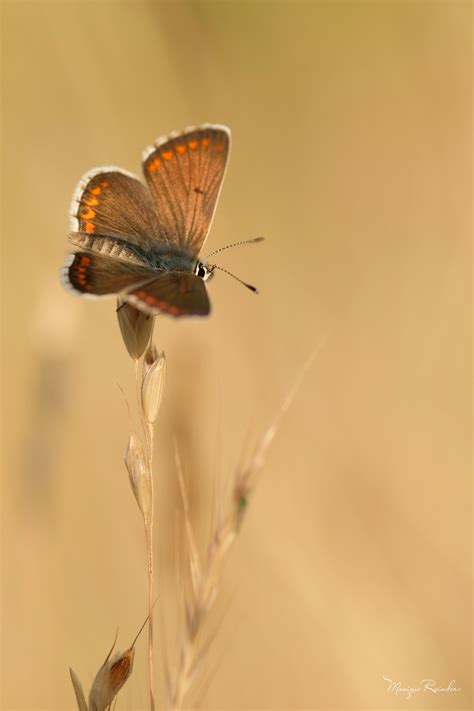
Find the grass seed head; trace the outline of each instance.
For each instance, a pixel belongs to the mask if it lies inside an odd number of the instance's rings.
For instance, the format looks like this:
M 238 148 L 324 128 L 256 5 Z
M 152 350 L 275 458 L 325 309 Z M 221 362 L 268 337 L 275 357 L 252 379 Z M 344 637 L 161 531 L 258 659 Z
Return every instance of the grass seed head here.
M 157 419 L 163 395 L 166 375 L 166 361 L 164 353 L 157 353 L 153 346 L 148 349 L 144 359 L 143 376 L 141 394 L 143 412 L 148 424 L 154 424 Z
M 89 711 L 105 711 L 110 705 L 131 674 L 132 673 L 134 656 L 135 652 L 133 647 L 122 653 L 118 653 L 105 662 L 97 674 L 92 685 L 89 696 Z
M 119 325 L 125 345 L 130 355 L 134 360 L 138 360 L 142 356 L 150 341 L 153 329 L 154 322 L 154 318 L 136 309 L 127 302 L 120 299 L 118 300 L 117 315 Z
M 131 487 L 141 512 L 145 516 L 149 513 L 151 505 L 151 489 L 150 472 L 148 468 L 142 443 L 136 434 L 133 432 L 129 434 L 129 439 L 124 459 L 129 475 Z

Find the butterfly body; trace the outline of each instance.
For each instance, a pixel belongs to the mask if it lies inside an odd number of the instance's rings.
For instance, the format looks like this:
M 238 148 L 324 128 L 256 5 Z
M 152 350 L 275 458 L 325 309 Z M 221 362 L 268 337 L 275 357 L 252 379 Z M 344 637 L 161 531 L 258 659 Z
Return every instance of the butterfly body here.
M 209 268 L 205 263 L 198 260 L 192 255 L 185 252 L 176 250 L 172 251 L 168 250 L 164 251 L 159 249 L 155 249 L 147 252 L 134 248 L 133 251 L 134 255 L 152 270 L 158 271 L 162 270 L 167 271 L 188 272 L 200 275 L 199 272 L 203 267 L 208 270 Z
M 71 209 L 71 232 L 69 237 L 75 248 L 63 270 L 63 281 L 66 287 L 78 294 L 95 297 L 117 295 L 148 314 L 168 313 L 174 316 L 209 314 L 210 306 L 204 282 L 212 276 L 214 267 L 200 260 L 198 254 L 208 234 L 224 175 L 230 144 L 230 131 L 225 126 L 203 125 L 156 141 L 144 154 L 143 167 L 147 185 L 143 184 L 133 175 L 119 168 L 101 168 L 90 171 L 82 178 L 75 192 Z

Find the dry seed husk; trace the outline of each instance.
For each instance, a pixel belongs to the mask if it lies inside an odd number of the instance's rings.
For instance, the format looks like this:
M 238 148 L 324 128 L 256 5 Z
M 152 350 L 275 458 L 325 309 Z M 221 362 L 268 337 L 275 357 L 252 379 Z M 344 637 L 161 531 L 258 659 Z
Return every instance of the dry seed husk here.
M 154 318 L 133 307 L 132 305 L 120 299 L 118 301 L 117 316 L 122 336 L 126 347 L 130 355 L 134 360 L 138 360 L 145 351 L 151 339 L 154 323 Z

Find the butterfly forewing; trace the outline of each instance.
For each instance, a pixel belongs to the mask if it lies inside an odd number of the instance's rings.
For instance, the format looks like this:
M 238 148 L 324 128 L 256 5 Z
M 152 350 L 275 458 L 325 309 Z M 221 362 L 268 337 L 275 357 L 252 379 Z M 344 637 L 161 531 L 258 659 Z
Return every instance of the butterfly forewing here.
M 90 250 L 105 253 L 109 253 L 114 239 L 136 249 L 137 254 L 148 251 L 160 240 L 164 239 L 159 232 L 155 206 L 149 191 L 137 178 L 117 168 L 101 168 L 90 171 L 82 178 L 75 192 L 70 211 L 72 233 L 70 237 L 72 242 Z M 167 246 L 166 240 L 163 246 Z
M 184 132 L 176 136 L 158 140 L 155 145 L 146 150 L 144 155 L 143 170 L 154 199 L 159 226 L 160 238 L 165 241 L 169 241 L 194 256 L 198 254 L 207 236 L 212 220 L 223 179 L 230 146 L 230 131 L 224 126 L 205 125 Z

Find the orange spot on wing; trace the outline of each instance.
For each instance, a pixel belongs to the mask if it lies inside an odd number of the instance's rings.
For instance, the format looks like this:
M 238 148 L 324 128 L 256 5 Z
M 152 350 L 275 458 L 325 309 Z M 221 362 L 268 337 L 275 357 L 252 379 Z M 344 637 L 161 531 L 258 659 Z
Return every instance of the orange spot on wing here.
M 104 188 L 109 187 L 109 182 L 106 180 L 105 180 L 101 182 L 101 186 Z
M 222 143 L 220 143 L 216 145 L 216 148 L 217 152 L 223 152 L 224 150 L 224 144 Z
M 161 162 L 159 158 L 156 158 L 148 165 L 150 172 L 155 173 L 160 165 Z
M 197 148 L 198 142 L 195 140 L 190 140 L 188 143 L 189 148 L 193 150 Z
M 169 303 L 165 301 L 159 299 L 155 296 L 144 291 L 144 290 L 134 291 L 134 295 L 140 299 L 148 305 L 160 309 L 165 312 L 175 315 L 188 313 L 191 311 L 188 309 L 183 309 L 175 305 Z
M 83 200 L 83 203 L 88 206 L 95 206 L 99 204 L 99 200 L 95 197 L 88 197 Z
M 168 160 L 172 159 L 173 155 L 172 151 L 168 150 L 170 151 L 164 151 L 162 154 L 163 157 L 167 160 Z
M 183 154 L 186 150 L 186 149 L 185 145 L 181 144 L 179 144 L 176 146 L 176 150 L 179 154 Z
M 207 137 L 202 140 L 202 145 L 207 148 L 209 144 L 209 139 Z
M 99 195 L 102 191 L 102 187 L 100 186 L 96 186 L 96 187 L 91 189 L 90 192 L 93 193 L 91 194 L 96 196 Z
M 90 233 L 94 232 L 95 231 L 95 227 L 93 223 L 89 221 L 85 221 L 85 232 Z
M 84 219 L 92 219 L 96 217 L 96 213 L 90 208 L 84 208 L 81 212 L 81 217 Z
M 81 255 L 79 264 L 80 264 L 81 267 L 88 266 L 89 266 L 91 262 L 91 258 L 88 255 L 84 254 L 85 255 Z

